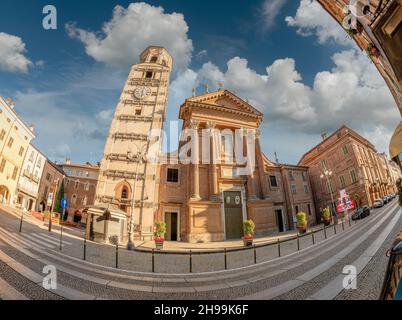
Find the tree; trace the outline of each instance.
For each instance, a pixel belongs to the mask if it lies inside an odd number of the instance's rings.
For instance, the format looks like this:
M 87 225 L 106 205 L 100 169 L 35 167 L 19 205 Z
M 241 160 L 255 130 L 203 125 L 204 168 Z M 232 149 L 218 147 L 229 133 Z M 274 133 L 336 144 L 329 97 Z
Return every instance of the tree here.
M 64 186 L 64 181 L 63 181 L 59 189 L 56 200 L 55 209 L 54 211 L 61 214 L 63 213 L 63 209 L 61 204 L 62 200 L 64 197 L 64 191 L 65 193 Z

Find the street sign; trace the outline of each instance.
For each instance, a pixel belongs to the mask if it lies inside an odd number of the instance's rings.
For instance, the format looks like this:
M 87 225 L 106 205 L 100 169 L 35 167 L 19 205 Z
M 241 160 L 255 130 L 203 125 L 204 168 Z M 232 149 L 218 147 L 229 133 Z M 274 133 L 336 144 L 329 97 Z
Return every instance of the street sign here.
M 62 209 L 67 209 L 68 207 L 68 203 L 67 199 L 63 198 L 61 201 L 61 202 Z
M 53 202 L 53 198 L 54 194 L 52 193 L 53 192 L 49 193 L 47 201 L 47 206 L 50 206 L 48 207 L 52 206 Z
M 337 212 L 340 213 L 344 212 L 348 210 L 352 210 L 355 208 L 355 204 L 353 200 L 351 200 L 345 189 L 344 190 L 340 190 L 340 196 L 338 199 Z

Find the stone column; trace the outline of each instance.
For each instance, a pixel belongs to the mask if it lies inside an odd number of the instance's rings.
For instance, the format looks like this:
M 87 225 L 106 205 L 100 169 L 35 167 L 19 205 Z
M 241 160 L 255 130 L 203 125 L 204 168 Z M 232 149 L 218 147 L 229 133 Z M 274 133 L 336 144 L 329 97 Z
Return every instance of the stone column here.
M 200 191 L 199 168 L 199 164 L 200 160 L 199 153 L 199 131 L 198 133 L 199 125 L 199 121 L 195 121 L 193 119 L 190 123 L 190 127 L 192 130 L 191 134 L 192 138 L 191 160 L 192 164 L 191 163 L 192 168 L 193 178 L 193 190 L 192 199 L 197 199 L 197 200 L 201 199 L 200 195 Z
M 210 200 L 215 201 L 220 200 L 218 183 L 217 164 L 217 160 L 218 160 L 216 135 L 215 128 L 216 124 L 213 122 L 208 122 L 207 127 L 209 131 L 210 143 L 210 157 L 209 169 L 210 191 Z
M 254 186 L 255 181 L 254 168 L 251 168 L 251 173 L 250 171 L 247 175 L 247 181 L 248 199 L 250 200 L 254 200 L 258 199 L 256 195 L 255 184 Z M 252 157 L 256 155 L 252 155 L 249 149 L 248 140 L 248 131 L 247 129 L 243 129 L 243 141 L 246 152 L 247 164 L 248 166 L 251 158 Z
M 260 180 L 261 187 L 262 193 L 264 199 L 269 199 L 269 188 L 266 175 L 265 174 L 265 167 L 263 158 L 263 154 L 261 149 L 260 140 L 260 131 L 258 128 L 256 131 L 256 137 L 255 141 L 256 145 L 256 155 Z

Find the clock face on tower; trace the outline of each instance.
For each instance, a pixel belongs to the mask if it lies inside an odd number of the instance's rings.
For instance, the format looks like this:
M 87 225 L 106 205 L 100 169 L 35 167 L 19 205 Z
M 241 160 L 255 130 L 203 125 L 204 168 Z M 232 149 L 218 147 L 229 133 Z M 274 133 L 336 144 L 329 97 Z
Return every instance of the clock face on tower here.
M 141 100 L 142 99 L 144 99 L 151 95 L 151 89 L 148 87 L 139 87 L 135 89 L 134 93 L 134 97 Z

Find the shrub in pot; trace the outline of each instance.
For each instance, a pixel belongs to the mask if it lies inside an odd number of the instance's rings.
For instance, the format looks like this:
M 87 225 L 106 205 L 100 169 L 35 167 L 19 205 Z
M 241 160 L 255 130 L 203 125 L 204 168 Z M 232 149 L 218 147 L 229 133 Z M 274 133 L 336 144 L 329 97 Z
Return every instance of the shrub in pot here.
M 255 227 L 255 223 L 251 220 L 247 220 L 243 222 L 243 226 L 244 232 L 243 242 L 245 246 L 252 246 L 253 244 L 254 235 Z
M 154 238 L 156 249 L 160 250 L 164 248 L 163 247 L 165 240 L 164 236 L 165 236 L 167 227 L 165 222 L 156 222 L 155 225 Z
M 331 214 L 329 208 L 324 208 L 323 210 L 323 214 L 322 214 L 324 225 L 326 226 L 330 225 L 331 219 Z
M 307 216 L 305 212 L 298 212 L 296 216 L 297 223 L 297 227 L 299 231 L 300 234 L 302 234 L 306 233 L 307 229 Z

